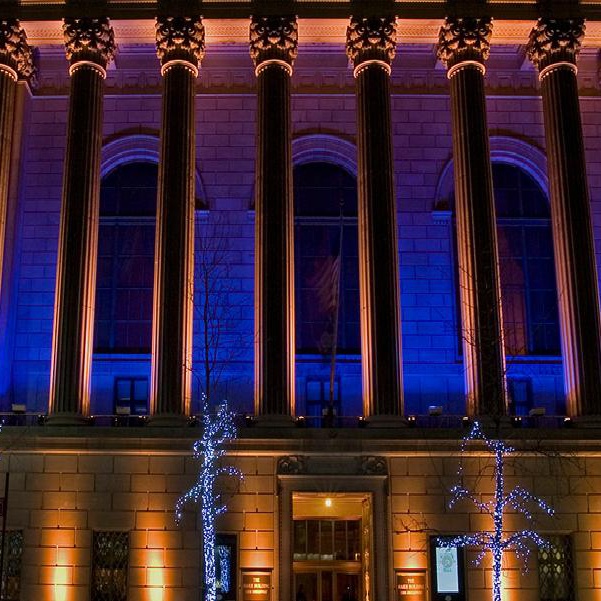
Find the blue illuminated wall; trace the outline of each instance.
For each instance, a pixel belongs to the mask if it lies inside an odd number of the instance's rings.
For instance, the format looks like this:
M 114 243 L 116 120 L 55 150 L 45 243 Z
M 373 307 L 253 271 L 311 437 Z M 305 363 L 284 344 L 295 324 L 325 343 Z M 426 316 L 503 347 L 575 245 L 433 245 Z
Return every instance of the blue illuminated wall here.
M 428 405 L 442 405 L 444 413 L 463 414 L 463 367 L 460 346 L 451 205 L 452 184 L 450 112 L 444 72 L 430 70 L 431 87 L 407 84 L 412 58 L 393 70 L 393 133 L 398 210 L 404 380 L 406 413 L 427 413 Z M 256 99 L 253 87 L 229 90 L 217 81 L 212 88 L 208 82 L 196 98 L 197 172 L 196 256 L 218 252 L 223 260 L 217 273 L 218 301 L 223 304 L 220 347 L 215 362 L 220 373 L 213 398 L 227 397 L 236 410 L 252 412 L 253 383 L 254 181 Z M 55 277 L 67 105 L 65 75 L 58 85 L 42 87 L 26 102 L 19 184 L 12 200 L 13 228 L 0 315 L 5 343 L 1 349 L 0 392 L 4 411 L 13 403 L 26 403 L 28 411 L 47 411 Z M 343 55 L 310 51 L 299 60 L 292 103 L 294 131 L 293 157 L 296 165 L 313 162 L 331 162 L 356 176 L 354 87 Z M 109 73 L 104 119 L 103 175 L 118 165 L 137 161 L 157 162 L 160 98 L 157 90 L 126 92 L 112 85 Z M 546 193 L 544 141 L 540 100 L 532 82 L 523 93 L 490 96 L 488 111 L 493 159 L 522 165 Z M 545 406 L 550 414 L 563 412 L 561 362 L 558 356 L 521 356 L 509 362 L 508 372 L 516 395 L 529 395 L 533 406 Z M 96 353 L 93 368 L 92 413 L 105 414 L 114 412 L 116 378 L 149 378 L 149 353 Z M 598 161 L 600 100 L 593 96 L 582 98 L 592 200 L 597 227 L 601 195 L 601 165 Z M 308 402 L 329 377 L 329 361 L 318 353 L 302 353 L 297 359 L 297 405 L 299 413 L 308 412 Z M 361 368 L 358 353 L 342 353 L 336 366 L 342 414 L 361 414 Z M 193 387 L 196 411 L 202 389 L 202 319 L 195 315 Z M 336 74 L 336 84 L 322 80 L 308 81 L 305 74 L 321 69 Z M 248 68 L 249 82 L 253 72 L 244 48 L 226 58 Z M 521 82 L 526 76 L 535 82 L 534 73 L 520 73 Z M 213 56 L 216 71 L 221 58 Z M 490 71 L 495 79 L 494 56 Z M 415 61 L 423 60 L 417 48 Z

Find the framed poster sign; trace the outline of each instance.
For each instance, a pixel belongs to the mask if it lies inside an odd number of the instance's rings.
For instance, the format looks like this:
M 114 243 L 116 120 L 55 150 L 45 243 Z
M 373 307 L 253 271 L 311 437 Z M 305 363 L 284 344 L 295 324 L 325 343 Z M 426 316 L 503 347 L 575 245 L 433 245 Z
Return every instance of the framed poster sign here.
M 426 570 L 400 570 L 396 572 L 396 601 L 427 601 L 426 580 Z
M 432 601 L 465 601 L 465 596 L 463 557 L 463 549 L 455 547 L 446 547 L 439 545 L 439 541 L 438 537 L 432 537 L 430 545 L 430 560 L 432 579 Z
M 242 601 L 271 601 L 271 579 L 272 575 L 271 571 L 252 570 L 252 571 L 242 571 Z

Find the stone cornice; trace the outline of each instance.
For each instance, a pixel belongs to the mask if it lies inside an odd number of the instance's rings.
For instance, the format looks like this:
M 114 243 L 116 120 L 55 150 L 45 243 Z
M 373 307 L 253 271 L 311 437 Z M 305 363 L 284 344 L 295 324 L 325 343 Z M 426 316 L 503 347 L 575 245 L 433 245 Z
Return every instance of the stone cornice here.
M 348 19 L 306 19 L 298 18 L 299 44 L 338 44 L 344 46 Z M 206 30 L 205 40 L 206 46 L 210 49 L 212 45 L 248 44 L 248 19 L 212 19 L 204 18 L 203 22 Z M 397 21 L 397 45 L 412 44 L 436 44 L 443 19 L 410 19 Z M 153 19 L 119 20 L 112 19 L 111 23 L 114 29 L 117 44 L 155 44 L 155 24 Z M 490 45 L 526 45 L 531 31 L 537 20 L 505 20 L 496 18 Z M 21 23 L 27 34 L 29 42 L 37 47 L 57 44 L 61 44 L 63 40 L 61 21 L 25 21 Z M 601 21 L 588 21 L 586 35 L 583 41 L 583 48 L 601 48 Z

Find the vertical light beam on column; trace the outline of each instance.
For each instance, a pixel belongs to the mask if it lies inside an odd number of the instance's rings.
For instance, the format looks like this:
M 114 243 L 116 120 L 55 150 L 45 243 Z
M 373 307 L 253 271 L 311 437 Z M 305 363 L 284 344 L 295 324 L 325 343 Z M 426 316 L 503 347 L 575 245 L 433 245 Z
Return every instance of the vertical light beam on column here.
M 390 95 L 390 73 L 396 47 L 396 22 L 394 17 L 375 17 L 353 16 L 347 29 L 346 51 L 353 64 L 356 83 L 358 157 L 358 206 L 361 336 L 364 416 L 402 416 L 403 402 L 400 314 L 399 261 L 397 238 L 396 202 L 392 142 Z
M 189 413 L 191 397 L 194 253 L 195 151 L 194 91 L 200 63 L 204 55 L 204 28 L 200 16 L 190 17 L 158 17 L 156 23 L 156 42 L 163 80 L 163 99 L 156 228 L 151 377 L 151 420 L 154 425 L 180 425 Z
M 49 412 L 49 422 L 57 425 L 78 423 L 89 412 L 90 378 L 93 344 L 99 205 L 104 81 L 107 65 L 113 57 L 115 49 L 113 30 L 107 18 L 66 18 L 63 27 L 71 81 L 59 240 L 56 285 Z
M 485 61 L 488 57 L 492 23 L 490 18 L 447 18 L 439 33 L 438 57 L 448 69 L 452 119 L 454 179 L 463 348 L 467 411 L 469 415 L 483 415 L 498 417 L 506 413 L 505 382 L 505 366 L 502 327 L 502 315 L 495 212 L 484 84 Z
M 539 19 L 531 33 L 528 45 L 528 55 L 538 69 L 542 95 L 551 201 L 551 210 L 559 306 L 566 406 L 568 415 L 576 417 L 601 414 L 601 323 L 599 309 L 599 293 L 590 208 L 590 204 L 576 74 L 576 61 L 584 34 L 584 21 L 580 19 Z
M 258 91 L 257 132 L 257 150 L 255 188 L 255 414 L 261 416 L 282 417 L 293 416 L 295 412 L 295 384 L 294 377 L 295 345 L 293 208 L 290 89 L 293 63 L 297 55 L 297 25 L 295 16 L 252 16 L 250 27 L 250 54 L 256 68 Z

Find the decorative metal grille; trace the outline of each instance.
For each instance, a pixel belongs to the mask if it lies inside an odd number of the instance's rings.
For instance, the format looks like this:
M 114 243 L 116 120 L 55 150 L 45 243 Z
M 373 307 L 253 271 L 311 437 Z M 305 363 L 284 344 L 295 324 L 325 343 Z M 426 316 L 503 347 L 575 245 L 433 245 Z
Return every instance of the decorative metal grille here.
M 93 532 L 92 577 L 91 601 L 127 601 L 127 578 L 128 572 L 129 538 L 128 532 L 106 532 Z
M 549 549 L 540 549 L 538 555 L 540 601 L 575 601 L 574 590 L 574 569 L 572 557 L 571 541 L 569 536 L 552 536 L 546 538 L 550 543 Z
M 20 582 L 23 547 L 23 532 L 20 530 L 6 532 L 6 540 L 4 546 L 4 560 L 2 579 L 2 593 L 1 597 L 2 601 L 19 601 L 20 597 Z

